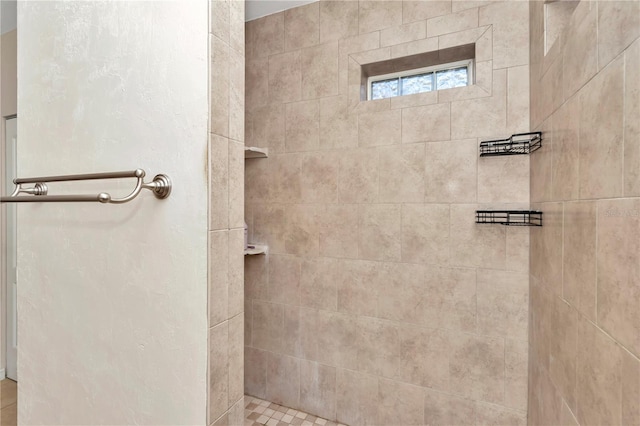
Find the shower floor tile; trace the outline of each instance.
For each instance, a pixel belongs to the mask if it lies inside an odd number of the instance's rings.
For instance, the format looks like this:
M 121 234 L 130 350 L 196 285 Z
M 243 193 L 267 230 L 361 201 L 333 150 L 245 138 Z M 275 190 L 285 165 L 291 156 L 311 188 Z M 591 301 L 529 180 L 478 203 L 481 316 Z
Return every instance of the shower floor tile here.
M 346 426 L 306 413 L 286 407 L 257 398 L 245 395 L 245 426 L 292 426 Z

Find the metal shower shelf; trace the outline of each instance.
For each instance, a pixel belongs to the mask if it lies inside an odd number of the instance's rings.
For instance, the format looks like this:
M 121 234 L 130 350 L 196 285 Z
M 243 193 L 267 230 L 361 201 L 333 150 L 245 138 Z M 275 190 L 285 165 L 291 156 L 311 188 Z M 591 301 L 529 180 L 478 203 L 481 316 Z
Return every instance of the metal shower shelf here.
M 128 202 L 136 198 L 143 189 L 151 190 L 156 198 L 163 199 L 169 197 L 172 187 L 171 181 L 167 175 L 157 174 L 151 182 L 144 182 L 145 172 L 142 168 L 130 171 L 54 176 L 27 178 L 17 178 L 13 181 L 16 186 L 11 196 L 0 197 L 0 202 L 5 203 L 40 202 L 99 202 L 105 204 L 120 204 Z M 130 194 L 121 198 L 113 198 L 109 193 L 103 192 L 93 195 L 48 195 L 48 189 L 47 182 L 61 182 L 91 180 L 122 179 L 125 178 L 136 178 L 136 185 Z M 23 184 L 34 184 L 33 187 L 23 187 Z M 31 196 L 20 196 L 20 194 L 28 194 Z
M 542 217 L 543 213 L 540 211 L 518 210 L 478 210 L 476 213 L 476 223 L 487 224 L 499 224 L 511 226 L 542 226 Z
M 542 132 L 532 132 L 530 133 L 523 133 L 515 134 L 508 138 L 507 139 L 484 141 L 480 143 L 480 157 L 487 156 L 515 155 L 528 154 L 533 152 L 541 147 L 542 136 Z

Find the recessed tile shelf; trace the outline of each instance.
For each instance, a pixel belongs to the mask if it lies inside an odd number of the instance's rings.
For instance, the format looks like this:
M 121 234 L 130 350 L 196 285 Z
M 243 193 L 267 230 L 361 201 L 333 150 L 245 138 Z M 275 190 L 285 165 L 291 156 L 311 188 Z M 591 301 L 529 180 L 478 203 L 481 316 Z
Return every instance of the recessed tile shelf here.
M 245 256 L 250 255 L 255 255 L 266 254 L 269 246 L 265 245 L 249 244 L 247 249 L 244 250 L 244 254 Z
M 541 147 L 542 136 L 542 132 L 533 132 L 529 133 L 525 133 L 515 134 L 508 138 L 507 139 L 484 141 L 480 143 L 480 157 L 489 156 L 516 155 L 530 154 Z
M 245 159 L 262 158 L 267 158 L 268 156 L 268 148 L 249 147 L 245 147 L 245 156 L 244 154 Z
M 518 210 L 478 210 L 476 213 L 476 223 L 483 224 L 500 224 L 510 226 L 542 226 L 542 217 L 543 213 L 540 211 Z

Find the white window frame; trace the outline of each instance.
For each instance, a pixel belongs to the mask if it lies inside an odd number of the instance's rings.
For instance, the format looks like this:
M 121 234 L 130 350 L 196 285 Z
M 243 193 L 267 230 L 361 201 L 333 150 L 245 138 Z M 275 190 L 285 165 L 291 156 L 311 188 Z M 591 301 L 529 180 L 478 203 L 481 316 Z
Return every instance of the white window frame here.
M 457 68 L 466 67 L 467 69 L 467 86 L 473 85 L 474 79 L 474 74 L 473 59 L 469 59 L 460 61 L 415 69 L 412 69 L 404 71 L 372 76 L 368 77 L 367 82 L 367 100 L 371 100 L 372 86 L 375 82 L 387 80 L 430 73 L 436 73 L 439 71 L 444 71 Z M 433 80 L 436 85 L 432 91 L 437 91 L 437 81 Z M 405 95 L 397 95 L 401 97 Z

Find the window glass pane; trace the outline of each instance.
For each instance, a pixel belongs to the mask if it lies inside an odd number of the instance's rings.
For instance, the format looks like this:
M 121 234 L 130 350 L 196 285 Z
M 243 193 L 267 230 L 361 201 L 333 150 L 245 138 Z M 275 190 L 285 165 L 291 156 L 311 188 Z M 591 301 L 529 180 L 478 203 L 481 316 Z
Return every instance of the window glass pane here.
M 436 72 L 437 86 L 437 90 L 459 87 L 468 86 L 468 72 L 467 67 L 461 67 L 453 69 L 440 71 Z
M 372 82 L 371 93 L 371 100 L 387 98 L 391 97 L 398 96 L 398 77 L 393 79 L 385 80 L 380 81 Z
M 423 74 L 405 77 L 401 78 L 401 95 L 407 95 L 419 93 L 426 92 L 433 90 L 433 73 L 426 73 L 428 74 Z

